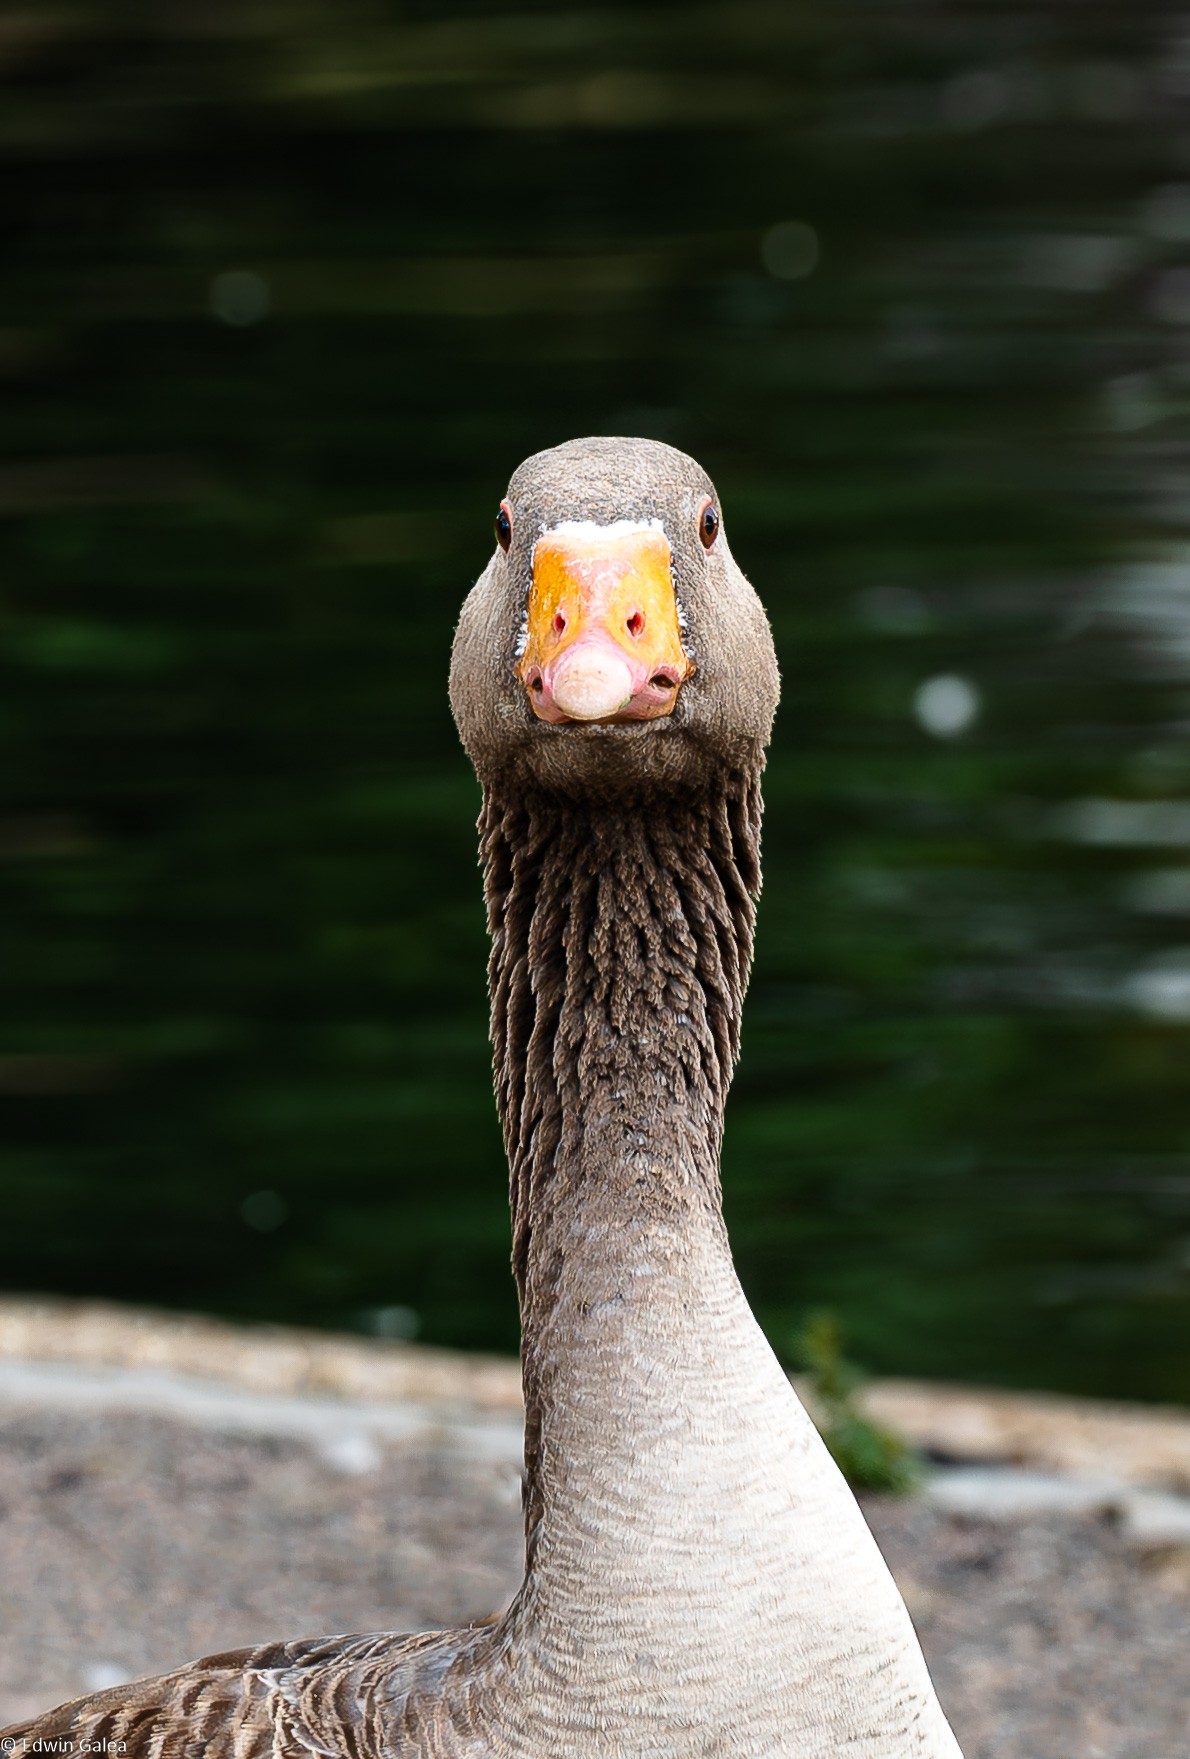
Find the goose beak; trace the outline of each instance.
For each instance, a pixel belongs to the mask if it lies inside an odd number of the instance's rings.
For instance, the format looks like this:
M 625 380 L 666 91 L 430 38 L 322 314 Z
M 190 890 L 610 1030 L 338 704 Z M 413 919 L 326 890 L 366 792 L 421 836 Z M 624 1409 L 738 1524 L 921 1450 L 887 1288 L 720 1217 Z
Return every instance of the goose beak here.
M 547 722 L 627 722 L 661 718 L 672 713 L 681 685 L 696 667 L 684 650 L 669 543 L 663 532 L 653 526 L 632 525 L 625 528 L 572 525 L 545 532 L 534 547 L 525 646 L 516 668 L 536 717 Z

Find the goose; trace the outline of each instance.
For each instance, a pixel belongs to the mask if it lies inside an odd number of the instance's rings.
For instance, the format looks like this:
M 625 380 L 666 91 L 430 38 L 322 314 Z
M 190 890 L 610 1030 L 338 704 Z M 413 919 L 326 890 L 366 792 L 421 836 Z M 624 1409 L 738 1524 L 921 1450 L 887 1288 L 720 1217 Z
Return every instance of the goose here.
M 779 688 L 767 617 L 730 552 L 713 482 L 690 457 L 658 441 L 597 436 L 534 454 L 515 473 L 496 517 L 496 550 L 461 611 L 450 670 L 452 712 L 483 790 L 479 834 L 491 947 L 489 974 L 495 1090 L 510 1170 L 513 1266 L 521 1308 L 525 1411 L 525 1578 L 503 1616 L 447 1631 L 317 1637 L 219 1653 L 155 1678 L 100 1691 L 4 1731 L 13 1749 L 215 1759 L 711 1759 L 961 1759 L 904 1605 L 857 1505 L 766 1342 L 740 1288 L 722 1218 L 718 1163 L 726 1094 L 736 1058 L 759 886 L 760 778 Z

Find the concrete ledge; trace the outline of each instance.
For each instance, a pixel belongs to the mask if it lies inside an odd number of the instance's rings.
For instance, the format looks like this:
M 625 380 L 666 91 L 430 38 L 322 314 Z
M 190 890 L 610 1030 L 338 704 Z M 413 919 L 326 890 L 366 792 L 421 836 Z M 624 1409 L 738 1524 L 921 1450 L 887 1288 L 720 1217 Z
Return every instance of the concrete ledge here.
M 173 1369 L 10 1360 L 0 1360 L 0 1403 L 70 1412 L 93 1411 L 165 1417 L 216 1432 L 293 1437 L 308 1442 L 335 1468 L 352 1475 L 373 1470 L 379 1462 L 378 1441 L 393 1440 L 520 1468 L 522 1456 L 522 1425 L 519 1412 L 495 1412 L 442 1403 L 337 1399 L 315 1394 L 277 1394 L 177 1373 Z
M 1174 1492 L 1190 1493 L 1190 1413 L 1181 1409 L 933 1383 L 887 1380 L 864 1387 L 860 1402 L 868 1414 L 913 1444 L 958 1461 L 996 1461 L 1089 1480 L 1112 1479 Z
M 55 1402 L 110 1403 L 234 1428 L 297 1425 L 308 1435 L 334 1420 L 365 1434 L 413 1433 L 435 1427 L 474 1431 L 474 1446 L 504 1448 L 521 1420 L 520 1368 L 515 1361 L 410 1344 L 292 1328 L 239 1326 L 206 1317 L 51 1298 L 0 1297 L 0 1396 Z M 1087 1482 L 1133 1485 L 1164 1493 L 1190 1494 L 1190 1411 L 935 1383 L 888 1380 L 867 1385 L 859 1400 L 867 1413 L 915 1445 L 959 1463 L 1009 1465 Z M 44 1370 L 91 1371 L 71 1376 Z
M 484 1411 L 521 1411 L 520 1367 L 515 1361 L 408 1344 L 296 1328 L 238 1326 L 207 1317 L 65 1299 L 0 1297 L 0 1360 L 67 1364 L 77 1367 L 167 1370 L 259 1393 L 463 1406 Z

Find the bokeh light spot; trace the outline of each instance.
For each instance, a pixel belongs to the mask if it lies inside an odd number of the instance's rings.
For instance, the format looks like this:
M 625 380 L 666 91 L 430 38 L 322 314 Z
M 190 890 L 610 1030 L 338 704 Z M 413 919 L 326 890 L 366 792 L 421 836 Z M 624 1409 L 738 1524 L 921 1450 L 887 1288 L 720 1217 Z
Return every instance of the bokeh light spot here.
M 281 1227 L 289 1217 L 290 1211 L 288 1203 L 280 1194 L 271 1190 L 259 1190 L 246 1196 L 240 1206 L 242 1218 L 247 1225 L 258 1232 L 271 1232 Z
M 815 228 L 803 221 L 787 220 L 771 226 L 761 239 L 760 254 L 765 267 L 776 279 L 799 280 L 808 277 L 814 270 L 820 258 L 819 238 Z
M 238 269 L 220 272 L 213 278 L 210 288 L 210 303 L 213 314 L 225 323 L 237 327 L 245 327 L 260 321 L 269 314 L 272 302 L 270 286 L 264 277 L 254 271 Z
M 955 675 L 939 675 L 926 681 L 918 688 L 914 698 L 914 713 L 922 728 L 936 737 L 949 738 L 964 733 L 974 722 L 980 710 L 980 693 L 968 679 Z

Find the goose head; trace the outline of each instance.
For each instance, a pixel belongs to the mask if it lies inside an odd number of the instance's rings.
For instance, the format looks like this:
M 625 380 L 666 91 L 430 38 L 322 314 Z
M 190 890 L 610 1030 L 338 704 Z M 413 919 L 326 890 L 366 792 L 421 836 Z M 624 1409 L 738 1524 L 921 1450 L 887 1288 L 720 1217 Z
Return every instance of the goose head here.
M 694 459 L 660 442 L 631 438 L 601 437 L 575 440 L 531 456 L 515 472 L 496 516 L 496 551 L 464 605 L 454 643 L 450 700 L 464 745 L 484 784 L 606 798 L 661 789 L 701 789 L 729 770 L 754 765 L 769 735 L 779 691 L 772 637 L 759 600 L 732 557 L 714 484 Z

